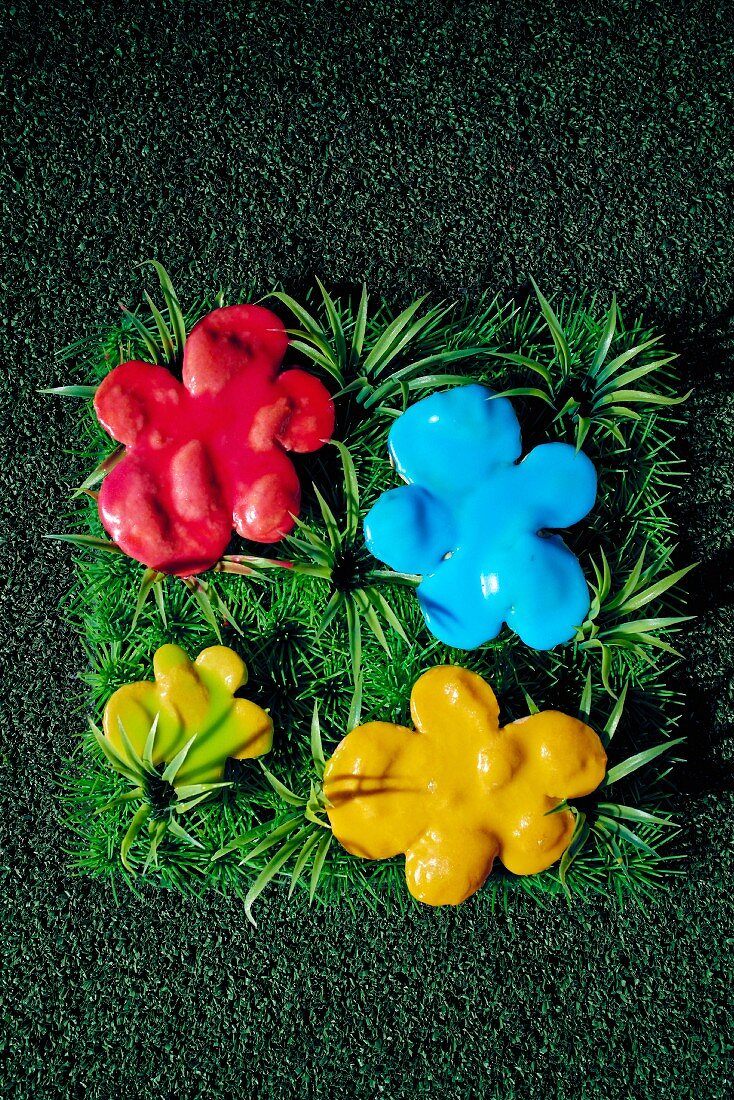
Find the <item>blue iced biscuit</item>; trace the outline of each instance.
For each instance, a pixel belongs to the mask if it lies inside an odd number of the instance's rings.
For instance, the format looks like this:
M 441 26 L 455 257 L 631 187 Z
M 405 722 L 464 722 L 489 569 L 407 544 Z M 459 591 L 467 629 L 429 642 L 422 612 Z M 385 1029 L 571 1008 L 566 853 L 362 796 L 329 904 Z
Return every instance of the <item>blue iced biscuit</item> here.
M 572 638 L 590 610 L 589 590 L 577 558 L 553 530 L 579 522 L 592 508 L 596 497 L 596 470 L 586 455 L 563 443 L 537 445 L 521 463 L 521 430 L 510 401 L 475 383 L 434 394 L 409 408 L 394 424 L 387 440 L 394 465 L 407 484 L 382 494 L 365 519 L 365 541 L 373 554 L 396 570 L 423 576 L 417 592 L 430 631 L 442 641 L 457 648 L 472 649 L 497 636 L 505 622 L 532 648 L 549 649 Z

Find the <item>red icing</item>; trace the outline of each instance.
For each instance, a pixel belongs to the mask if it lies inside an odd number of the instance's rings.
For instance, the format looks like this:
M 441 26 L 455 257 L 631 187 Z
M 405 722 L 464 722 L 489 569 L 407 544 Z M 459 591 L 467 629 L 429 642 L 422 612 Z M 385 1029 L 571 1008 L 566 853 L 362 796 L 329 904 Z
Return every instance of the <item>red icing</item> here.
M 99 514 L 112 539 L 130 556 L 159 571 L 186 576 L 206 570 L 222 557 L 233 528 L 243 537 L 263 544 L 278 541 L 291 530 L 300 506 L 300 487 L 294 466 L 285 451 L 306 452 L 316 450 L 331 437 L 334 424 L 334 405 L 323 384 L 303 370 L 293 369 L 277 374 L 289 341 L 282 324 L 271 311 L 253 304 L 216 309 L 205 317 L 190 332 L 184 350 L 182 384 L 162 367 L 134 361 L 119 365 L 102 381 L 95 398 L 95 411 L 104 428 L 127 447 L 125 455 L 105 478 L 99 496 Z

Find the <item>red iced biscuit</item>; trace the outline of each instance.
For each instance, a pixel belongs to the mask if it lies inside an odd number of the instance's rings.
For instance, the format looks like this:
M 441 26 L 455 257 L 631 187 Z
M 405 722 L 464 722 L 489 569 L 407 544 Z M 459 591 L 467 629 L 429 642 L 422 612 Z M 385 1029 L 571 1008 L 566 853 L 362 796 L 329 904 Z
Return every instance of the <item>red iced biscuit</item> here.
M 334 407 L 326 388 L 313 376 L 299 369 L 277 373 L 289 341 L 278 316 L 258 305 L 239 305 L 213 310 L 190 331 L 184 350 L 182 384 L 163 367 L 134 361 L 119 365 L 102 381 L 95 398 L 95 410 L 102 426 L 127 448 L 124 456 L 104 480 L 99 496 L 99 514 L 112 539 L 130 556 L 159 571 L 186 576 L 206 570 L 217 562 L 226 548 L 233 527 L 241 536 L 260 543 L 276 542 L 290 531 L 300 506 L 300 488 L 296 472 L 285 451 L 306 452 L 317 450 L 332 436 Z

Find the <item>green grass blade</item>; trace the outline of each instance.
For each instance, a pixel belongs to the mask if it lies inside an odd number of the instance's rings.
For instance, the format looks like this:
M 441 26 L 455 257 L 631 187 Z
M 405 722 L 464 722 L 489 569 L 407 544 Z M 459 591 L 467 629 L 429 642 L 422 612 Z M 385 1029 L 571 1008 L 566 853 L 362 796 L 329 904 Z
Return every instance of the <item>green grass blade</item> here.
M 162 774 L 162 780 L 172 784 L 177 774 L 184 762 L 192 746 L 197 738 L 196 733 L 172 759 L 167 765 Z
M 652 405 L 673 406 L 681 404 L 688 400 L 693 392 L 693 389 L 678 397 L 669 396 L 653 392 L 630 389 L 621 389 L 604 395 L 599 401 L 595 402 L 595 407 L 612 405 L 616 408 L 621 402 Z
M 543 816 L 552 816 L 559 813 L 567 811 L 571 808 L 566 798 L 550 809 L 545 812 Z M 537 708 L 535 712 L 537 714 Z
M 597 396 L 600 396 L 603 392 L 610 391 L 616 388 L 623 388 L 642 378 L 666 365 L 677 358 L 674 354 L 665 358 L 638 367 L 626 372 L 620 376 L 613 377 L 608 380 L 606 384 L 597 390 Z
M 660 342 L 662 336 L 656 336 L 647 341 L 626 350 L 616 357 L 602 370 L 597 375 L 597 386 L 602 386 L 616 373 L 624 366 L 633 359 L 649 348 Z
M 102 480 L 105 475 L 113 469 L 121 460 L 125 455 L 125 446 L 120 444 L 98 464 L 92 472 L 88 475 L 77 489 L 72 493 L 72 498 L 79 496 L 87 490 L 92 488 Z
M 290 342 L 291 346 L 301 351 L 312 359 L 315 351 L 333 371 L 338 367 L 334 358 L 334 350 L 329 343 L 326 337 L 322 338 L 315 333 L 302 329 L 286 328 L 286 333 L 293 338 Z M 307 346 L 301 346 L 304 340 Z
M 99 549 L 109 553 L 120 554 L 125 553 L 122 549 L 114 543 L 102 538 L 95 536 L 83 534 L 48 534 L 43 537 L 52 540 L 66 542 L 81 548 Z
M 315 830 L 306 839 L 297 858 L 292 872 L 290 885 L 287 898 L 291 897 L 314 848 L 320 841 L 321 837 L 319 831 Z
M 120 307 L 128 318 L 138 334 L 146 348 L 151 360 L 154 365 L 160 363 L 160 350 L 153 334 L 139 318 L 120 301 Z
M 326 580 L 331 581 L 332 577 L 332 572 L 330 567 L 312 565 L 296 561 L 292 563 L 292 569 L 294 574 L 313 577 Z
M 615 817 L 647 824 L 670 827 L 676 829 L 680 828 L 677 823 L 669 819 L 653 815 L 641 809 L 615 803 L 602 802 L 597 805 L 596 809 L 605 816 Z
M 318 709 L 318 702 L 314 701 L 313 713 L 310 730 L 310 744 L 312 761 L 319 777 L 323 777 L 325 763 Z
M 608 630 L 604 632 L 605 636 L 612 633 L 616 636 L 644 633 L 654 630 L 668 630 L 684 622 L 692 620 L 693 616 L 666 616 L 643 619 L 616 624 Z
M 364 403 L 365 409 L 369 409 L 393 393 L 400 383 L 407 382 L 409 391 L 429 385 L 432 379 L 438 379 L 435 385 L 456 384 L 467 384 L 473 380 L 467 375 L 430 374 L 416 378 L 416 373 L 429 367 L 440 366 L 451 362 L 475 358 L 484 353 L 482 349 L 471 349 L 456 349 L 443 351 L 412 362 L 397 370 L 377 386 Z
M 423 317 L 416 321 L 394 341 L 389 349 L 380 359 L 374 367 L 374 375 L 381 374 L 417 336 L 430 330 L 441 317 L 443 317 L 453 306 L 442 307 L 438 306 L 431 310 Z M 439 353 L 436 362 L 443 362 L 451 353 L 448 351 Z M 469 354 L 463 350 L 463 356 Z M 367 365 L 365 361 L 365 371 L 367 371 Z M 416 369 L 415 363 L 412 370 Z
M 415 301 L 395 318 L 386 328 L 369 353 L 363 363 L 364 372 L 368 375 L 373 369 L 376 373 L 381 365 L 385 365 L 389 360 L 392 348 L 398 342 L 400 335 L 405 329 L 426 300 L 426 294 Z
M 327 555 L 335 548 L 295 514 L 291 514 L 296 526 L 304 538 L 322 553 Z M 333 530 L 337 531 L 336 521 L 323 497 L 319 500 L 320 494 L 316 486 L 312 485 L 320 505 L 326 525 L 329 516 L 328 524 Z M 288 541 L 292 540 L 293 536 L 287 536 Z
M 145 290 L 144 295 L 149 307 L 158 331 L 165 362 L 169 364 L 173 363 L 175 358 L 175 352 L 172 338 L 167 326 L 161 314 L 150 295 Z
M 299 351 L 308 357 L 311 361 L 320 366 L 341 386 L 343 383 L 343 377 L 340 370 L 335 364 L 330 355 L 326 355 L 316 349 L 315 342 L 315 338 L 308 337 L 308 340 L 291 339 L 290 345 L 293 349 Z M 315 343 L 310 343 L 313 338 Z
M 413 378 L 408 381 L 402 380 L 398 382 L 401 392 L 407 395 L 423 389 L 435 389 L 446 386 L 468 385 L 472 382 L 471 376 L 454 374 L 438 374 L 434 373 Z M 393 377 L 388 382 L 396 382 Z
M 603 548 L 601 552 L 602 566 L 602 583 L 600 592 L 602 603 L 611 590 L 612 578 L 611 568 L 608 559 Z
M 533 699 L 524 687 L 521 688 L 528 710 L 531 715 L 539 713 L 539 709 L 537 705 Z
M 618 425 L 612 421 L 605 418 L 596 418 L 595 422 L 598 427 L 602 428 L 610 434 L 620 445 L 623 449 L 627 450 L 627 443 Z
M 145 569 L 140 582 L 139 588 L 130 629 L 130 633 L 134 633 L 137 622 L 141 611 L 154 585 L 161 582 L 164 575 L 149 567 Z
M 319 623 L 317 630 L 317 635 L 321 635 L 323 632 L 333 620 L 342 605 L 343 597 L 341 592 L 335 591 L 331 596 L 329 600 Z
M 290 817 L 273 829 L 246 854 L 243 862 L 248 862 L 277 843 L 292 832 L 296 827 L 302 824 L 303 819 L 301 813 Z M 216 861 L 235 851 L 239 851 L 250 843 L 254 838 L 260 834 L 261 829 L 257 827 L 234 839 L 216 851 L 212 857 L 212 861 Z
M 106 736 L 90 720 L 89 726 L 98 746 L 115 771 L 122 775 L 137 787 L 141 783 L 142 777 L 140 771 L 116 750 Z
M 625 705 L 629 682 L 626 682 L 623 687 L 603 731 L 605 742 L 608 745 L 613 738 L 623 714 Z
M 158 866 L 158 860 L 157 858 L 158 848 L 167 830 L 167 823 L 163 821 L 154 822 L 150 819 L 149 824 L 149 832 L 150 838 L 149 849 L 143 865 L 141 873 L 145 876 L 150 865 Z
M 93 399 L 98 389 L 98 385 L 67 385 L 63 386 L 37 389 L 39 394 L 46 394 L 86 399 Z
M 677 738 L 634 755 L 609 770 L 599 789 L 607 788 L 643 767 L 659 756 L 669 751 L 676 746 L 684 742 L 685 738 Z
M 273 847 L 285 836 L 289 836 L 295 827 L 300 826 L 291 838 L 294 843 L 294 849 L 302 840 L 303 836 L 310 832 L 310 827 L 304 826 L 303 817 L 299 815 L 298 819 L 291 819 L 271 831 L 264 839 L 248 852 L 240 864 L 246 865 L 263 853 Z
M 377 588 L 369 587 L 364 589 L 365 593 L 375 609 L 382 614 L 390 626 L 398 635 L 403 641 L 409 644 L 409 640 L 403 627 L 393 609 L 384 595 Z
M 326 529 L 330 547 L 332 552 L 337 551 L 341 545 L 341 537 L 336 519 L 331 509 L 322 495 L 318 488 L 314 485 L 313 487 L 322 515 Z
M 611 610 L 622 605 L 625 601 L 636 589 L 642 573 L 646 552 L 646 546 L 643 546 L 639 556 L 627 580 L 617 596 L 614 600 L 608 602 L 605 606 L 605 610 Z
M 416 588 L 420 583 L 422 579 L 420 575 L 401 573 L 386 569 L 373 569 L 370 574 L 370 579 L 378 581 L 412 588 Z
M 323 341 L 326 335 L 323 329 L 312 314 L 311 314 L 292 297 L 283 292 L 277 291 L 270 296 L 282 302 L 293 314 L 308 333 L 317 336 Z
M 257 926 L 252 914 L 252 905 L 292 855 L 302 843 L 301 833 L 286 842 L 279 851 L 266 865 L 257 877 L 248 891 L 244 903 L 245 911 L 248 921 L 255 927 Z
M 359 589 L 354 591 L 353 595 L 356 603 L 367 624 L 381 646 L 389 656 L 390 651 L 385 634 L 374 608 L 363 590 Z
M 128 858 L 130 850 L 151 812 L 150 806 L 146 804 L 140 806 L 133 817 L 121 844 L 120 853 L 121 862 L 128 872 L 135 874 L 135 870 Z
M 136 774 L 138 783 L 144 783 L 145 775 L 146 770 L 142 759 L 128 737 L 128 736 L 121 719 L 118 715 L 117 723 L 120 736 L 128 764 Z
M 174 337 L 176 350 L 180 356 L 183 352 L 186 340 L 186 330 L 185 321 L 178 298 L 168 274 L 162 264 L 154 260 L 149 260 L 144 262 L 153 267 L 158 276 L 160 285 L 168 310 Z
M 592 698 L 592 678 L 591 669 L 589 669 L 587 675 L 580 703 L 579 712 L 579 719 L 587 723 L 591 712 Z
M 183 814 L 187 813 L 194 808 L 202 803 L 211 799 L 213 791 L 206 791 L 198 796 L 179 801 L 176 804 L 175 809 L 178 814 Z
M 564 377 L 568 372 L 571 360 L 570 349 L 563 329 L 549 302 L 540 291 L 534 279 L 531 276 L 531 282 L 535 291 L 540 307 L 549 329 L 554 343 Z
M 152 587 L 153 595 L 162 624 L 165 630 L 168 625 L 165 611 L 163 591 L 163 582 L 155 584 Z
M 343 326 L 334 302 L 320 279 L 316 277 L 317 284 L 321 292 L 333 335 L 337 361 L 342 371 L 346 368 L 346 344 Z
M 604 827 L 608 830 L 615 836 L 639 850 L 655 856 L 659 853 L 632 830 L 621 822 L 613 818 L 602 815 L 597 819 L 597 823 L 603 823 Z
M 579 416 L 577 423 L 575 447 L 577 453 L 580 452 L 587 437 L 592 423 L 590 418 Z
M 351 341 L 353 356 L 353 361 L 352 365 L 355 369 L 362 353 L 366 328 L 368 304 L 367 285 L 363 284 L 360 300 Z
M 507 398 L 518 396 L 533 397 L 541 400 L 551 408 L 556 409 L 553 400 L 543 390 L 533 387 L 512 387 L 496 392 L 491 395 L 492 399 Z
M 260 766 L 265 777 L 272 788 L 284 802 L 295 807 L 302 807 L 306 805 L 307 800 L 294 792 L 283 783 L 260 761 Z
M 616 294 L 613 293 L 611 305 L 607 315 L 603 331 L 589 370 L 589 374 L 595 378 L 602 367 L 607 356 L 613 339 L 616 327 L 617 313 Z
M 613 630 L 605 633 L 604 638 L 606 647 L 613 646 L 634 651 L 636 655 L 654 667 L 654 661 L 646 656 L 642 647 L 647 646 L 659 649 L 675 657 L 681 657 L 680 652 L 675 649 L 667 642 L 658 636 L 650 633 L 629 634 L 619 633 L 618 637 Z
M 114 798 L 94 811 L 94 816 L 101 814 L 110 809 L 127 802 L 139 799 L 144 796 L 144 789 L 139 786 Z
M 569 845 L 562 855 L 559 870 L 559 879 L 567 896 L 571 896 L 567 883 L 567 875 L 573 863 L 580 854 L 586 843 L 590 830 L 586 815 L 577 810 L 574 831 Z
M 146 770 L 150 774 L 155 774 L 155 766 L 153 762 L 153 752 L 159 720 L 159 713 L 157 713 L 152 723 L 145 742 L 142 757 L 142 762 Z
M 183 578 L 185 585 L 189 591 L 193 600 L 198 606 L 204 619 L 212 629 L 221 645 L 222 639 L 219 625 L 211 602 L 202 582 L 193 577 Z
M 177 787 L 177 793 L 180 799 L 187 799 L 203 793 L 209 793 L 232 786 L 231 781 L 222 781 L 220 782 L 200 783 L 186 784 Z
M 552 375 L 548 367 L 538 361 L 521 354 L 515 353 L 509 353 L 498 351 L 490 351 L 489 354 L 518 366 L 523 366 L 532 371 L 540 375 L 549 386 L 551 385 Z
M 629 419 L 635 421 L 639 421 L 641 418 L 641 414 L 632 409 L 622 405 L 614 405 L 605 409 L 605 413 L 612 414 L 617 417 Z
M 311 874 L 309 892 L 309 902 L 313 901 L 330 846 L 333 836 L 330 831 L 322 836 L 317 849 Z
M 308 538 L 302 539 L 292 535 L 287 536 L 288 545 L 294 548 L 304 554 L 317 565 L 326 566 L 331 566 L 333 559 L 333 552 L 327 547 L 322 549 L 318 544 L 315 539 L 310 537 L 310 531 Z
M 614 694 L 611 685 L 612 657 L 609 647 L 602 645 L 601 656 L 601 673 L 602 683 L 605 689 L 610 695 Z
M 168 822 L 168 829 L 176 838 L 185 842 L 191 846 L 204 850 L 205 846 L 195 837 L 181 826 L 179 822 L 172 818 Z
M 677 584 L 696 567 L 696 562 L 667 576 L 648 588 L 628 598 L 619 608 L 620 613 L 638 610 L 647 604 L 658 598 Z
M 211 586 L 209 590 L 213 608 L 218 615 L 223 624 L 236 632 L 240 637 L 244 637 L 244 633 L 231 609 L 220 594 Z M 260 579 L 264 581 L 264 578 L 253 576 L 252 580 Z
M 361 718 L 361 713 L 363 689 L 363 676 L 361 672 L 356 678 L 346 725 L 347 732 L 350 732 L 360 724 Z
M 361 668 L 361 653 L 362 655 L 360 617 L 351 594 L 346 594 L 345 603 L 347 615 L 347 620 L 349 647 L 353 678 L 355 683 L 360 674 Z
M 350 541 L 355 537 L 359 522 L 359 488 L 354 463 L 350 451 L 342 442 L 335 440 L 330 441 L 338 450 L 341 457 L 344 475 L 344 488 L 346 500 L 347 520 L 345 535 Z
M 304 816 L 307 821 L 318 826 L 320 828 L 328 828 L 328 824 L 324 820 L 323 815 L 326 805 L 326 800 L 320 782 L 311 781 L 310 786 L 309 798 L 304 811 Z

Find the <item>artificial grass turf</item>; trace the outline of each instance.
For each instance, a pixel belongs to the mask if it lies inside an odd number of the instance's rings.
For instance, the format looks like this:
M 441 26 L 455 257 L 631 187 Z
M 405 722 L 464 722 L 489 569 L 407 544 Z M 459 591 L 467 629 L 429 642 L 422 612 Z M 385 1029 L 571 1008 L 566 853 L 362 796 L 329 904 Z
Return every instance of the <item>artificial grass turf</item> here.
M 327 753 L 347 728 L 353 707 L 362 718 L 408 722 L 410 689 L 429 665 L 455 663 L 474 669 L 491 682 L 506 721 L 549 706 L 581 713 L 609 740 L 609 786 L 575 806 L 577 832 L 560 864 L 542 875 L 516 879 L 496 869 L 482 892 L 491 907 L 515 888 L 539 898 L 560 892 L 649 896 L 676 858 L 670 820 L 648 817 L 670 810 L 669 774 L 680 739 L 672 740 L 680 713 L 675 635 L 682 628 L 680 584 L 692 567 L 672 572 L 673 526 L 665 501 L 680 485 L 681 467 L 672 433 L 680 424 L 671 355 L 640 321 L 628 326 L 615 302 L 601 318 L 596 308 L 565 302 L 557 314 L 537 290 L 524 307 L 484 300 L 475 310 L 414 303 L 397 319 L 385 304 L 371 307 L 365 286 L 357 308 L 321 289 L 309 312 L 287 295 L 268 295 L 269 304 L 283 305 L 319 336 L 315 361 L 343 393 L 336 403 L 335 444 L 316 453 L 300 473 L 304 489 L 299 527 L 273 554 L 270 571 L 236 575 L 211 572 L 192 583 L 168 579 L 119 554 L 102 534 L 95 497 L 83 499 L 70 522 L 81 531 L 53 536 L 82 544 L 77 577 L 64 610 L 83 637 L 91 667 L 82 674 L 97 713 L 121 684 L 149 675 L 152 653 L 172 639 L 192 653 L 226 636 L 247 658 L 253 695 L 271 713 L 277 733 L 265 775 L 249 763 L 228 768 L 231 786 L 171 823 L 167 814 L 172 790 L 158 781 L 139 799 L 111 768 L 100 732 L 87 733 L 60 780 L 74 835 L 74 867 L 118 881 L 139 874 L 196 895 L 209 888 L 241 894 L 250 921 L 252 903 L 273 874 L 292 874 L 291 891 L 308 881 L 321 904 L 346 895 L 393 909 L 408 904 L 402 860 L 366 864 L 352 859 L 326 833 L 321 781 L 309 728 L 312 711 Z M 359 520 L 380 492 L 395 484 L 385 437 L 404 403 L 470 377 L 512 397 L 519 412 L 526 454 L 540 441 L 564 439 L 583 445 L 598 474 L 594 515 L 567 535 L 591 582 L 593 603 L 575 644 L 544 653 L 524 647 L 510 631 L 469 653 L 441 646 L 430 633 L 405 576 L 383 569 L 364 550 Z M 79 370 L 90 382 L 104 378 L 117 360 L 174 361 L 172 336 L 158 313 L 161 340 L 130 312 L 117 329 L 72 346 Z M 110 459 L 110 442 L 87 405 L 78 414 L 93 485 Z M 158 268 L 180 342 L 208 304 L 183 315 L 164 271 Z M 288 352 L 310 355 L 306 331 Z M 234 553 L 265 550 L 233 541 Z M 76 400 L 95 387 L 70 387 Z M 628 765 L 647 765 L 626 779 Z M 139 832 L 141 815 L 153 824 Z M 250 290 L 235 299 L 261 298 Z
M 725 1097 L 732 1091 L 731 1052 L 724 1030 L 733 923 L 727 879 L 731 872 L 731 452 L 734 416 L 731 394 L 731 108 L 732 16 L 724 4 L 559 5 L 483 4 L 165 5 L 158 20 L 142 8 L 58 3 L 5 9 L 14 38 L 3 108 L 10 126 L 9 166 L 20 182 L 4 209 L 3 413 L 9 440 L 5 467 L 3 780 L 3 943 L 9 959 L 3 978 L 4 1094 L 15 1096 L 397 1096 Z M 598 902 L 569 910 L 559 898 L 545 913 L 519 898 L 507 916 L 470 903 L 456 912 L 414 912 L 390 918 L 344 905 L 330 912 L 288 910 L 277 891 L 262 901 L 255 934 L 235 901 L 187 901 L 144 888 L 139 899 L 72 878 L 66 869 L 64 818 L 53 781 L 77 729 L 68 709 L 85 656 L 56 610 L 72 581 L 70 557 L 42 540 L 66 508 L 67 489 L 85 473 L 65 454 L 76 413 L 37 398 L 34 387 L 59 381 L 53 352 L 108 318 L 117 298 L 129 296 L 131 266 L 152 254 L 168 264 L 184 297 L 216 282 L 303 285 L 316 273 L 334 280 L 366 279 L 393 301 L 430 287 L 440 296 L 490 286 L 507 297 L 533 273 L 547 292 L 616 291 L 622 303 L 665 331 L 697 388 L 687 413 L 690 474 L 682 520 L 685 559 L 705 563 L 691 578 L 691 605 L 701 613 L 685 642 L 690 766 L 681 775 L 689 875 L 643 913 Z

